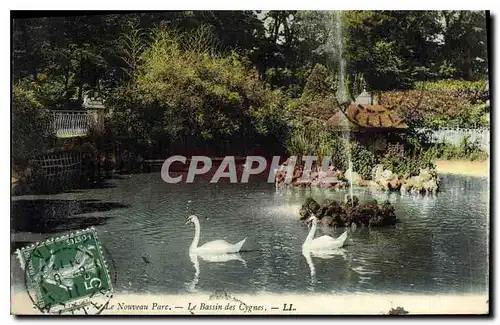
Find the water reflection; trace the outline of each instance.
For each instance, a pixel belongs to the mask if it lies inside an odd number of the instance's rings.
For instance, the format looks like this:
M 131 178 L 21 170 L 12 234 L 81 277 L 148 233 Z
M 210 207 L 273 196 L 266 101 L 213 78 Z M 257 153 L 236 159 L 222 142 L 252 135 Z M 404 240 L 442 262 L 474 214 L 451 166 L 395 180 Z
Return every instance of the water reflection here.
M 190 251 L 189 256 L 195 270 L 194 278 L 187 284 L 187 290 L 190 292 L 196 292 L 196 286 L 199 282 L 200 272 L 201 274 L 200 267 L 199 258 L 206 262 L 215 263 L 223 263 L 234 260 L 240 261 L 246 269 L 247 264 L 245 260 L 243 259 L 239 253 L 223 254 L 199 254 L 191 252 Z
M 18 196 L 13 199 L 14 230 L 23 232 L 47 229 L 46 232 L 58 232 L 71 227 L 66 223 L 57 223 L 58 227 L 23 221 L 37 229 L 20 228 L 23 217 L 36 216 L 41 222 L 53 219 L 76 221 L 75 217 L 84 218 L 86 226 L 95 226 L 102 241 L 116 262 L 117 280 L 116 289 L 145 293 L 185 293 L 186 289 L 211 292 L 222 288 L 233 292 L 250 293 L 269 292 L 294 293 L 312 290 L 316 292 L 435 293 L 484 292 L 488 290 L 488 265 L 489 185 L 487 179 L 445 176 L 442 182 L 442 191 L 433 197 L 389 194 L 367 188 L 354 188 L 354 194 L 363 202 L 370 199 L 387 200 L 394 204 L 396 216 L 402 221 L 394 227 L 376 228 L 359 227 L 349 231 L 348 245 L 344 245 L 346 256 L 316 256 L 302 253 L 301 247 L 308 232 L 305 224 L 298 219 L 299 210 L 306 197 L 311 196 L 320 203 L 327 198 L 342 200 L 347 191 L 314 191 L 295 189 L 281 195 L 275 193 L 274 185 L 263 182 L 243 184 L 212 184 L 200 181 L 192 184 L 166 184 L 157 173 L 134 175 L 130 178 L 110 179 L 109 186 L 51 195 Z M 193 239 L 193 228 L 183 226 L 186 214 L 196 214 L 205 221 L 203 237 L 218 238 L 234 243 L 248 236 L 242 255 L 246 260 L 247 268 L 243 267 L 237 256 L 222 257 L 190 256 L 186 252 Z M 337 238 L 345 229 L 318 227 L 318 236 L 327 235 Z M 13 280 L 20 287 L 24 287 L 24 272 L 14 270 Z M 148 255 L 150 263 L 145 264 L 142 255 Z M 190 201 L 188 212 L 185 204 Z
M 310 279 L 309 283 L 310 287 L 310 290 L 314 291 L 314 288 L 317 282 L 316 277 L 316 270 L 314 262 L 313 257 L 325 260 L 333 259 L 335 257 L 342 257 L 344 261 L 347 259 L 346 250 L 342 248 L 332 250 L 328 251 L 314 251 L 307 249 L 302 249 L 302 254 L 306 260 L 309 267 L 310 273 Z
M 195 270 L 195 273 L 193 278 L 192 281 L 187 284 L 187 291 L 192 292 L 196 291 L 196 286 L 199 282 L 200 268 L 198 257 L 198 254 L 190 253 L 189 256 Z

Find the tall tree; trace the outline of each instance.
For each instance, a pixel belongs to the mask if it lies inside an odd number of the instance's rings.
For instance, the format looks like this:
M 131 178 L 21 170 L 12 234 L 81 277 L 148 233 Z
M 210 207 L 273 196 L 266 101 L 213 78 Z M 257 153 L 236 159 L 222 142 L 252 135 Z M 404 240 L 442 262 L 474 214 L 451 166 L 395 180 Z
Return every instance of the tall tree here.
M 445 60 L 452 66 L 453 70 L 452 76 L 466 79 L 467 80 L 476 80 L 484 78 L 487 71 L 487 42 L 486 15 L 484 11 L 443 11 L 442 13 L 444 28 L 444 33 L 443 60 Z
M 413 81 L 430 77 L 433 68 L 436 64 L 435 60 L 438 44 L 436 37 L 440 31 L 437 12 L 417 11 L 349 11 L 344 14 L 345 21 L 347 26 L 347 58 L 351 73 L 363 73 L 369 86 L 374 89 L 383 90 L 387 89 L 408 88 L 412 86 Z

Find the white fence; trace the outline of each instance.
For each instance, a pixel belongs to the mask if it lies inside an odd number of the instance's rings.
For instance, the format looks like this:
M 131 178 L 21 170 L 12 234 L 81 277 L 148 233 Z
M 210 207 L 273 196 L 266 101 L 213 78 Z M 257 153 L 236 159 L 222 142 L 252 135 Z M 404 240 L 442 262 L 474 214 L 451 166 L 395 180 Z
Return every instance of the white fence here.
M 86 135 L 90 127 L 94 125 L 97 121 L 97 111 L 83 110 L 82 111 L 76 110 L 58 110 L 53 112 L 53 127 L 57 137 L 62 138 L 82 136 Z
M 431 143 L 442 143 L 447 142 L 457 146 L 459 145 L 464 137 L 469 137 L 469 141 L 477 141 L 485 150 L 489 149 L 490 139 L 490 130 L 486 128 L 477 129 L 455 128 L 440 128 L 436 130 L 429 130 L 431 137 Z M 425 129 L 422 131 L 426 131 Z

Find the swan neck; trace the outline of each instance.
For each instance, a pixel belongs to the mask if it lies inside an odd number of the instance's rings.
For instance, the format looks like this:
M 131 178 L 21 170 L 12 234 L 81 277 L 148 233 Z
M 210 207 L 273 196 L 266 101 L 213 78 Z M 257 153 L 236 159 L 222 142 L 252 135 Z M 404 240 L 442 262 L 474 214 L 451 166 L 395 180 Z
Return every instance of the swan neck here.
M 201 232 L 199 220 L 195 219 L 194 218 L 193 222 L 195 226 L 195 235 L 193 239 L 193 241 L 190 247 L 190 250 L 196 249 L 198 246 L 198 245 L 200 238 L 200 232 Z
M 315 220 L 313 220 L 312 223 L 311 228 L 307 237 L 305 241 L 305 242 L 309 242 L 309 241 L 313 240 L 315 233 L 317 225 Z

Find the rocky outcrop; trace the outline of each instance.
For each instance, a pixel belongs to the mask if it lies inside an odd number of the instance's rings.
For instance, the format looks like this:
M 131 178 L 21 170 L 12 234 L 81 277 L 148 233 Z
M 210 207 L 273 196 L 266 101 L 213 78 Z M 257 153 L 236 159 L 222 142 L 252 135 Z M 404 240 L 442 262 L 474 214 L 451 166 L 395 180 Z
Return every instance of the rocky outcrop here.
M 382 165 L 376 165 L 372 171 L 371 180 L 365 180 L 355 171 L 348 170 L 344 173 L 338 170 L 329 169 L 325 172 L 316 166 L 313 166 L 312 170 L 304 170 L 299 166 L 289 170 L 286 162 L 276 170 L 275 177 L 275 184 L 277 188 L 281 188 L 285 186 L 341 189 L 349 186 L 349 178 L 352 178 L 352 185 L 374 187 L 380 190 L 387 191 L 398 191 L 410 193 L 430 194 L 434 194 L 438 193 L 440 180 L 435 170 L 421 169 L 419 175 L 415 176 L 403 175 L 399 175 L 389 170 L 385 170 Z M 287 172 L 291 172 L 291 176 L 287 178 Z
M 330 169 L 324 171 L 317 167 L 315 167 L 311 170 L 304 170 L 299 166 L 294 168 L 290 178 L 286 176 L 289 170 L 286 164 L 284 164 L 277 169 L 275 175 L 275 184 L 277 188 L 285 186 L 304 187 L 331 188 L 337 189 L 347 187 L 347 182 L 344 175 L 341 171 Z
M 419 175 L 408 178 L 402 185 L 401 190 L 403 192 L 416 193 L 431 194 L 435 194 L 438 192 L 440 180 L 435 171 L 430 171 L 426 169 L 421 169 Z
M 401 181 L 396 173 L 391 172 L 393 171 L 383 169 L 382 165 L 378 165 L 374 168 L 373 175 L 373 179 L 375 184 L 377 188 L 386 191 L 395 190 L 399 190 L 401 187 Z
M 376 227 L 387 226 L 396 224 L 398 220 L 394 212 L 394 207 L 387 201 L 382 204 L 378 204 L 376 200 L 372 200 L 365 203 L 359 204 L 359 199 L 354 195 L 352 201 L 348 198 L 342 202 L 331 200 L 327 200 L 321 205 L 311 198 L 307 198 L 300 210 L 300 219 L 305 220 L 314 214 L 320 221 L 320 223 L 326 226 L 335 226 L 339 227 L 350 226 L 354 224 L 358 226 L 363 225 Z
M 348 170 L 345 173 L 345 175 L 347 179 L 351 178 L 350 182 L 351 181 L 353 185 L 360 185 L 360 184 L 362 181 L 362 179 L 360 175 L 355 171 L 352 171 L 351 173 L 350 169 L 346 169 Z
M 439 178 L 435 170 L 421 169 L 419 175 L 410 177 L 405 175 L 399 176 L 389 170 L 384 170 L 382 165 L 377 165 L 374 169 L 372 174 L 374 185 L 379 189 L 386 191 L 398 191 L 412 193 L 432 194 L 436 194 L 439 188 Z
M 321 207 L 315 200 L 309 197 L 308 197 L 302 206 L 299 212 L 301 220 L 302 219 L 306 219 L 312 215 L 313 214 L 317 214 L 319 210 Z

